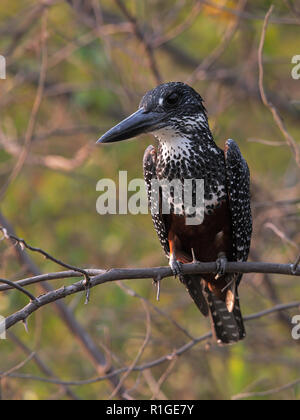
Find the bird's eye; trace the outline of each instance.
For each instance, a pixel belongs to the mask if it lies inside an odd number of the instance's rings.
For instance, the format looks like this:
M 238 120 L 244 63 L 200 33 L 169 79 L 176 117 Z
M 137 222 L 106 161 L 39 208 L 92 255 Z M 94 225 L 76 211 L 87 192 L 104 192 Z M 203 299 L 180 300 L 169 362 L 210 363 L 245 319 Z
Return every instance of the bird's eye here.
M 171 94 L 167 96 L 165 100 L 168 105 L 174 105 L 178 102 L 179 98 L 179 95 L 176 93 L 175 92 L 171 93 Z

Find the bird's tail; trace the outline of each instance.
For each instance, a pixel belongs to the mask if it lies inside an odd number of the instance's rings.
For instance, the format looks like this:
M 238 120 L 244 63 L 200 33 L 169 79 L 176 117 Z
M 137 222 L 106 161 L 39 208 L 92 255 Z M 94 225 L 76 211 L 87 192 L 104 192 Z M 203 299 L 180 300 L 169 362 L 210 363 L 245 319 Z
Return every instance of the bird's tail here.
M 180 279 L 185 286 L 190 295 L 197 306 L 198 308 L 204 316 L 208 316 L 209 312 L 207 299 L 204 296 L 203 290 L 204 288 L 204 280 L 195 275 L 185 275 L 180 278 Z
M 239 303 L 238 290 L 235 291 L 235 300 L 232 312 L 229 312 L 227 308 L 226 302 L 218 298 L 208 287 L 205 281 L 194 275 L 185 275 L 182 279 L 182 281 L 185 285 L 190 295 L 199 309 L 205 316 L 209 315 L 211 321 L 213 336 L 219 344 L 228 344 L 240 341 L 245 338 L 246 335 L 242 316 Z
M 209 290 L 208 286 L 206 285 L 203 291 L 204 296 L 208 304 L 213 334 L 219 344 L 228 344 L 240 341 L 245 338 L 246 335 L 242 316 L 239 303 L 238 291 L 235 292 L 235 300 L 232 312 L 228 311 L 226 303 L 215 296 L 215 294 Z

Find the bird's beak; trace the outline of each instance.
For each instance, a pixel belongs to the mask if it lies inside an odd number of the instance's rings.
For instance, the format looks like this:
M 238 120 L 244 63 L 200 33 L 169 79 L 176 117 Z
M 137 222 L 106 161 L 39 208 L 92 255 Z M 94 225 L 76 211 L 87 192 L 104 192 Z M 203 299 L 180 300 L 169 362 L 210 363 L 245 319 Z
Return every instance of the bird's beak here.
M 159 125 L 163 118 L 163 113 L 153 112 L 147 112 L 143 109 L 145 108 L 141 108 L 131 115 L 109 130 L 101 137 L 99 139 L 96 143 L 107 143 L 116 142 L 129 139 L 137 136 L 140 134 L 148 132 L 155 130 Z

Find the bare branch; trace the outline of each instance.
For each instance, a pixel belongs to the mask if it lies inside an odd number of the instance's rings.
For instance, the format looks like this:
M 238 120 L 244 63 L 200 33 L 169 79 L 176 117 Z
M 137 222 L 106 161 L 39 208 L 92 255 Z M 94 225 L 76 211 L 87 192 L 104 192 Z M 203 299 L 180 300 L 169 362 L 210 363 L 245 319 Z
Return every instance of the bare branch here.
M 275 122 L 282 133 L 289 147 L 290 147 L 294 154 L 296 163 L 300 168 L 300 149 L 298 145 L 292 136 L 287 130 L 284 123 L 282 118 L 278 112 L 276 107 L 268 100 L 264 87 L 263 78 L 264 80 L 263 57 L 263 50 L 265 39 L 267 29 L 270 17 L 274 9 L 274 5 L 272 5 L 266 15 L 265 18 L 259 46 L 258 54 L 259 76 L 259 88 L 261 96 L 263 103 L 271 112 L 273 116 Z
M 46 79 L 47 63 L 47 45 L 46 40 L 47 36 L 46 32 L 47 28 L 47 9 L 45 9 L 42 21 L 41 37 L 42 41 L 42 57 L 40 73 L 38 86 L 36 95 L 32 109 L 28 125 L 25 136 L 25 140 L 24 145 L 22 151 L 12 172 L 4 185 L 1 189 L 0 194 L 0 199 L 2 199 L 5 194 L 8 187 L 13 182 L 20 172 L 25 162 L 28 155 L 31 142 L 36 122 L 37 115 L 41 105 L 42 101 L 45 83 Z
M 33 354 L 33 356 L 32 360 L 37 366 L 42 373 L 47 376 L 56 379 L 58 379 L 53 373 L 51 370 L 40 357 L 36 351 L 34 354 L 27 346 L 24 342 L 11 332 L 8 333 L 8 338 L 16 344 L 25 354 L 29 356 Z M 79 400 L 79 398 L 70 388 L 63 386 L 62 387 L 66 393 L 71 399 L 75 400 Z
M 149 341 L 151 333 L 151 320 L 150 313 L 146 304 L 142 299 L 141 303 L 142 302 L 146 315 L 146 332 L 145 337 L 141 346 L 137 354 L 129 368 L 121 379 L 120 379 L 119 383 L 116 388 L 112 393 L 109 398 L 110 399 L 111 399 L 116 396 L 120 388 L 126 379 L 129 375 L 134 369 L 141 357 Z
M 227 7 L 227 6 L 220 5 L 211 1 L 207 0 L 201 0 L 203 3 L 218 10 L 220 10 L 231 14 L 232 15 L 238 16 L 246 20 L 264 20 L 264 16 L 255 15 L 250 13 L 251 12 L 243 11 L 239 11 L 235 9 Z M 299 23 L 299 19 L 292 18 L 288 16 L 283 16 L 285 17 L 275 17 L 271 19 L 270 18 L 270 23 L 277 24 L 298 25 Z
M 236 32 L 238 28 L 240 23 L 241 15 L 237 15 L 237 17 L 233 24 L 231 22 L 223 35 L 221 42 L 217 46 L 199 65 L 193 72 L 185 82 L 191 84 L 195 82 L 199 77 L 201 75 L 205 74 L 220 57 L 224 53 L 226 49 L 229 45 Z M 240 0 L 237 9 L 240 13 L 244 9 L 246 5 L 248 0 Z
M 123 14 L 128 20 L 132 24 L 133 31 L 136 37 L 141 43 L 144 47 L 148 62 L 150 68 L 156 83 L 159 84 L 162 82 L 162 79 L 158 69 L 157 64 L 155 60 L 152 47 L 145 37 L 137 22 L 136 18 L 131 15 L 127 8 L 125 4 L 122 0 L 114 0 Z
M 18 290 L 24 294 L 28 297 L 29 297 L 31 301 L 35 301 L 36 299 L 32 294 L 18 284 L 11 281 L 0 278 L 0 283 L 3 283 L 9 286 L 11 287 L 9 288 L 14 288 Z
M 268 140 L 252 138 L 250 138 L 246 140 L 249 142 L 256 143 L 257 143 L 273 147 L 276 147 L 287 146 L 286 142 L 280 142 Z
M 147 299 L 136 292 L 127 285 L 123 284 L 120 282 L 118 282 L 119 287 L 123 290 L 129 295 L 143 300 L 150 307 L 161 316 L 165 318 L 171 323 L 180 331 L 184 334 L 190 339 L 194 339 L 194 337 L 190 334 L 188 330 L 187 330 L 168 314 L 153 304 L 148 300 Z
M 84 269 L 91 279 L 91 288 L 99 284 L 120 280 L 145 279 L 152 279 L 156 276 L 161 276 L 161 279 L 173 276 L 172 270 L 168 266 L 164 267 L 142 268 L 116 268 L 108 270 L 98 269 Z M 292 271 L 293 264 L 284 264 L 260 262 L 228 262 L 226 266 L 226 272 L 231 273 L 239 272 L 240 273 L 262 273 L 300 276 L 300 269 L 299 266 L 294 274 Z M 14 282 L 14 285 L 26 286 L 47 281 L 77 277 L 81 277 L 81 269 L 76 269 L 76 271 L 66 271 L 43 274 Z M 216 262 L 198 262 L 193 264 L 185 264 L 182 269 L 183 274 L 215 273 L 217 270 Z M 13 289 L 11 284 L 6 286 L 0 286 L 0 292 L 6 290 Z
M 4 378 L 10 375 L 20 369 L 27 363 L 32 360 L 35 355 L 35 354 L 33 351 L 26 359 L 19 363 L 15 366 L 11 368 L 5 372 L 0 373 L 0 381 Z
M 54 280 L 61 279 L 65 279 L 77 277 L 81 277 L 82 276 L 80 272 L 72 270 L 68 270 L 70 271 L 65 271 L 50 273 L 43 274 L 31 277 L 13 282 L 12 281 L 13 285 L 8 285 L 10 284 L 0 286 L 0 292 L 13 289 L 17 285 L 24 287 L 34 284 L 42 283 Z M 105 273 L 107 270 L 91 269 L 84 270 L 89 274 L 90 277 Z
M 212 338 L 212 333 L 210 332 L 189 342 L 174 350 L 173 352 L 154 360 L 134 367 L 131 371 L 142 371 L 153 367 L 174 359 L 174 358 L 182 355 L 198 344 Z M 41 382 L 58 384 L 68 386 L 78 386 L 92 384 L 108 379 L 125 372 L 128 371 L 129 367 L 122 367 L 124 368 L 117 369 L 111 372 L 107 375 L 96 378 L 78 381 L 58 381 L 50 378 L 46 378 L 23 374 L 13 374 L 9 376 L 12 377 L 28 380 L 39 381 Z M 272 308 L 244 317 L 244 320 L 247 322 L 258 319 L 276 312 L 300 307 L 300 302 L 293 302 L 281 305 L 277 305 Z
M 1 226 L 0 227 L 0 231 L 2 231 L 5 238 L 10 239 L 16 242 L 21 248 L 25 248 L 33 252 L 36 252 L 42 255 L 47 259 L 48 259 L 61 266 L 78 272 L 82 274 L 85 278 L 87 282 L 89 281 L 90 277 L 87 271 L 73 266 L 65 263 L 58 259 L 50 255 L 50 254 L 43 250 L 39 248 L 33 247 L 27 243 L 24 239 L 21 239 L 16 236 L 12 234 L 8 233 L 7 229 Z
M 77 320 L 72 312 L 64 302 L 60 301 L 56 301 L 55 304 L 56 308 L 61 319 L 66 325 L 70 331 L 78 341 L 85 353 L 92 362 L 95 367 L 97 372 L 103 372 L 107 374 L 115 368 L 112 366 L 108 366 L 106 356 L 101 351 L 90 335 L 85 329 Z M 14 248 L 17 256 L 22 266 L 25 266 L 27 271 L 37 276 L 42 275 L 39 269 L 26 252 L 27 251 L 19 246 Z M 0 212 L 0 223 L 4 228 L 15 236 L 13 227 Z M 45 281 L 41 284 L 43 289 L 46 293 L 50 293 L 54 291 L 50 284 Z M 118 375 L 107 379 L 115 389 L 119 381 Z M 119 391 L 118 396 L 122 399 L 126 399 L 126 390 L 123 386 Z M 80 277 L 80 273 L 75 271 L 76 275 Z M 10 239 L 11 243 L 15 243 L 14 239 Z
M 80 281 L 69 286 L 65 286 L 59 289 L 47 293 L 41 296 L 36 300 L 30 303 L 21 310 L 13 314 L 6 318 L 6 328 L 8 329 L 20 321 L 25 321 L 30 315 L 41 307 L 74 294 L 81 292 L 85 290 L 85 282 Z M 174 275 L 170 267 L 156 267 L 154 268 L 138 268 L 126 269 L 122 268 L 116 269 L 112 269 L 102 274 L 90 278 L 89 287 L 92 288 L 101 284 L 118 280 L 155 278 L 159 275 L 161 279 Z M 300 276 L 300 267 L 296 267 L 295 274 L 293 271 L 293 264 L 262 263 L 258 262 L 228 262 L 226 266 L 226 272 L 231 273 L 268 273 Z M 182 270 L 182 274 L 217 273 L 217 266 L 216 262 L 206 263 L 200 263 L 184 264 Z
M 300 378 L 297 380 L 280 387 L 261 392 L 251 392 L 239 394 L 232 397 L 232 400 L 239 400 L 248 398 L 261 397 L 268 396 L 287 390 L 296 387 L 299 383 L 300 385 Z
M 201 3 L 201 1 L 197 1 L 193 6 L 191 10 L 186 19 L 174 28 L 173 28 L 169 31 L 166 33 L 155 38 L 151 43 L 152 47 L 156 48 L 169 41 L 177 36 L 186 30 L 190 28 L 192 24 L 198 16 L 203 7 Z

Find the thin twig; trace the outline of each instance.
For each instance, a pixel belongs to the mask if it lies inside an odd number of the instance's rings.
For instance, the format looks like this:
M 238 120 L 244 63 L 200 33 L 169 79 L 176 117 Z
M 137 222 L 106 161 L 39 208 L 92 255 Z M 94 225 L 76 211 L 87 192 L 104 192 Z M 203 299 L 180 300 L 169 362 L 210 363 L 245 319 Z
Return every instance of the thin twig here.
M 190 334 L 188 330 L 187 330 L 168 314 L 164 311 L 153 304 L 147 299 L 139 294 L 134 290 L 127 285 L 120 282 L 118 282 L 119 287 L 127 293 L 128 295 L 144 300 L 147 304 L 150 307 L 157 313 L 161 316 L 165 318 L 190 339 L 194 339 L 194 337 Z
M 28 316 L 40 308 L 53 302 L 55 302 L 68 296 L 84 291 L 85 287 L 84 283 L 80 281 L 69 286 L 65 286 L 59 289 L 50 292 L 43 295 L 38 298 L 38 305 L 34 302 L 30 303 L 22 309 L 11 315 L 6 318 L 6 328 L 8 329 L 20 321 L 26 320 Z M 173 275 L 172 271 L 170 267 L 158 267 L 154 268 L 122 269 L 112 269 L 102 274 L 96 276 L 90 279 L 89 287 L 92 288 L 105 283 L 120 280 L 150 278 L 152 279 L 159 274 L 162 278 L 169 277 Z M 292 270 L 293 266 L 289 264 L 257 263 L 253 262 L 228 262 L 226 266 L 226 272 L 231 273 L 235 273 L 264 272 L 300 276 L 300 269 L 299 266 L 294 274 Z M 215 273 L 217 270 L 217 264 L 213 262 L 209 263 L 183 264 L 182 271 L 183 274 Z
M 278 147 L 287 146 L 286 142 L 282 142 L 267 140 L 254 138 L 250 138 L 246 140 L 248 141 L 246 142 L 257 143 L 273 147 Z
M 49 377 L 53 378 L 58 379 L 51 370 L 40 357 L 37 352 L 32 352 L 31 350 L 24 342 L 11 332 L 8 332 L 8 338 L 18 346 L 25 354 L 29 356 L 33 353 L 33 357 L 32 360 L 43 374 Z M 71 399 L 76 400 L 80 400 L 80 398 L 69 388 L 65 386 L 61 386 L 65 392 Z
M 251 392 L 238 394 L 232 397 L 232 400 L 239 400 L 249 398 L 261 397 L 273 395 L 280 392 L 293 388 L 300 384 L 300 378 L 298 379 L 285 385 L 276 388 L 261 392 Z
M 162 78 L 159 72 L 157 64 L 155 60 L 153 51 L 152 47 L 141 30 L 135 17 L 131 15 L 125 4 L 122 0 L 115 0 L 117 5 L 124 15 L 128 20 L 132 26 L 134 34 L 144 47 L 144 48 L 148 62 L 150 68 L 156 83 L 159 84 L 162 82 Z
M 52 256 L 47 252 L 40 248 L 37 248 L 30 245 L 23 239 L 19 238 L 15 235 L 8 232 L 6 228 L 0 226 L 0 230 L 3 234 L 6 239 L 9 239 L 15 241 L 21 248 L 21 249 L 25 248 L 33 252 L 36 252 L 44 256 L 45 258 L 50 260 L 58 265 L 68 269 L 73 270 L 80 273 L 85 277 L 87 283 L 88 281 L 89 283 L 90 277 L 89 273 L 85 270 L 68 264 Z
M 161 376 L 158 381 L 157 384 L 156 389 L 151 398 L 151 400 L 155 400 L 156 399 L 158 394 L 161 392 L 161 388 L 163 384 L 170 375 L 178 359 L 177 357 L 173 357 L 170 361 L 170 363 L 167 368 L 165 372 Z
M 107 374 L 115 369 L 112 365 L 108 366 L 107 359 L 91 336 L 76 318 L 73 313 L 62 300 L 55 301 L 55 306 L 62 321 L 67 327 L 69 331 L 78 341 L 86 355 L 90 360 L 98 373 L 102 372 Z M 39 269 L 29 256 L 25 249 L 18 247 L 14 247 L 15 252 L 20 263 L 25 267 L 27 272 L 31 273 L 37 276 L 42 275 Z M 13 227 L 6 219 L 0 211 L 0 224 L 5 227 L 5 229 L 13 234 L 15 234 Z M 41 285 L 43 290 L 47 293 L 55 292 L 48 282 L 44 281 Z M 110 377 L 106 380 L 115 388 L 119 381 L 118 375 Z M 120 399 L 126 399 L 126 390 L 123 386 L 119 391 L 118 395 Z M 81 273 L 75 272 L 75 277 L 81 276 Z M 10 239 L 13 244 L 14 240 Z
M 126 379 L 129 375 L 134 369 L 141 357 L 149 341 L 151 333 L 151 320 L 150 313 L 146 304 L 142 299 L 141 303 L 142 302 L 146 315 L 146 332 L 145 337 L 141 346 L 135 358 L 124 375 L 120 380 L 118 385 L 117 386 L 108 399 L 112 399 L 118 392 L 120 388 Z
M 46 41 L 47 37 L 47 9 L 45 9 L 43 13 L 41 36 L 42 42 L 42 56 L 41 67 L 38 86 L 36 95 L 26 132 L 24 145 L 22 151 L 12 172 L 8 178 L 6 182 L 0 191 L 0 200 L 2 199 L 6 192 L 9 186 L 16 178 L 19 174 L 24 164 L 29 153 L 30 146 L 36 123 L 37 116 L 42 102 L 45 83 L 46 79 L 47 63 L 47 45 Z
M 184 21 L 179 24 L 175 27 L 168 31 L 167 33 L 158 35 L 151 43 L 152 47 L 155 48 L 159 47 L 163 44 L 173 39 L 184 32 L 186 30 L 191 28 L 193 22 L 195 21 L 203 7 L 203 6 L 199 0 L 193 5 L 193 6 L 190 12 Z
M 239 16 L 241 18 L 247 20 L 264 20 L 264 16 L 256 15 L 253 14 L 247 11 L 239 11 L 235 9 L 222 5 L 216 3 L 208 0 L 201 0 L 203 3 L 211 7 L 228 13 L 235 16 Z M 298 25 L 300 20 L 292 18 L 288 16 L 284 16 L 282 17 L 275 17 L 270 19 L 270 23 L 275 24 L 280 24 L 285 25 L 283 24 L 292 25 Z
M 37 301 L 37 300 L 34 295 L 33 295 L 17 283 L 4 279 L 0 278 L 0 283 L 3 283 L 11 287 L 12 288 L 14 288 L 26 295 L 32 301 Z
M 300 149 L 298 145 L 292 136 L 287 130 L 284 123 L 282 118 L 278 112 L 276 107 L 268 99 L 264 87 L 264 79 L 263 56 L 263 50 L 265 39 L 267 29 L 270 17 L 274 9 L 274 5 L 271 6 L 265 17 L 261 37 L 258 52 L 259 79 L 259 89 L 263 104 L 271 111 L 274 120 L 278 127 L 282 133 L 288 145 L 291 149 L 294 155 L 296 163 L 300 168 Z
M 35 355 L 35 352 L 32 352 L 26 359 L 19 363 L 15 366 L 8 370 L 4 372 L 0 372 L 0 380 L 8 376 L 9 376 L 15 372 L 20 369 L 27 363 L 33 359 Z
M 6 285 L 0 286 L 0 292 L 13 289 L 15 286 L 17 284 L 23 287 L 28 286 L 34 284 L 42 283 L 54 280 L 61 279 L 67 279 L 76 277 L 80 277 L 82 276 L 80 272 L 72 270 L 68 270 L 70 271 L 65 271 L 50 273 L 43 274 L 27 278 L 13 282 L 14 286 L 10 285 Z M 84 270 L 89 274 L 90 277 L 105 273 L 107 270 L 91 269 Z
M 22 379 L 63 385 L 70 386 L 77 386 L 93 384 L 108 379 L 125 372 L 130 368 L 124 366 L 123 368 L 117 369 L 104 376 L 98 377 L 96 378 L 78 381 L 58 381 L 50 378 L 46 378 L 29 375 L 13 374 L 9 376 Z M 198 344 L 212 338 L 212 334 L 210 331 L 209 333 L 194 339 L 178 348 L 171 353 L 170 353 L 152 361 L 134 367 L 131 371 L 142 371 L 154 367 L 171 360 L 175 357 L 180 356 L 185 353 Z M 246 322 L 258 319 L 277 312 L 294 308 L 300 308 L 300 302 L 291 302 L 286 304 L 277 305 L 272 308 L 243 317 Z
M 271 222 L 267 222 L 264 226 L 267 228 L 271 229 L 283 242 L 291 246 L 297 250 L 299 253 L 300 251 L 300 249 L 296 242 L 289 238 L 285 233 L 272 223 Z
M 229 45 L 237 30 L 239 26 L 241 18 L 241 15 L 237 15 L 237 16 L 234 22 L 229 24 L 228 27 L 222 37 L 221 41 L 213 51 L 202 61 L 188 78 L 185 83 L 193 84 L 199 77 L 199 76 L 208 71 L 213 65 L 223 54 Z M 240 0 L 236 10 L 240 12 L 244 10 L 248 0 Z

